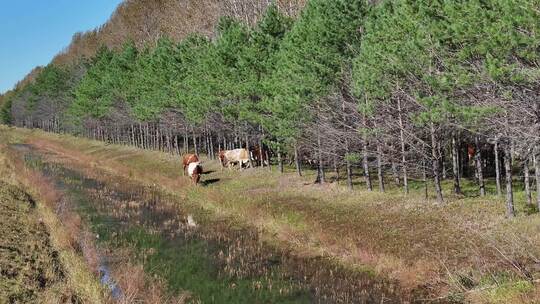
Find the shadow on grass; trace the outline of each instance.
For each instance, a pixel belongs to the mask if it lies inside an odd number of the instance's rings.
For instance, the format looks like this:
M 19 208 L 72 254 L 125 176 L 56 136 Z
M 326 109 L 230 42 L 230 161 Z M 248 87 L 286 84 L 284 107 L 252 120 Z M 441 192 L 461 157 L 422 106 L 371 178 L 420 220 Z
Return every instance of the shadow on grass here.
M 215 179 L 210 179 L 202 181 L 201 184 L 201 185 L 206 186 L 219 182 L 221 180 L 218 178 L 213 178 Z

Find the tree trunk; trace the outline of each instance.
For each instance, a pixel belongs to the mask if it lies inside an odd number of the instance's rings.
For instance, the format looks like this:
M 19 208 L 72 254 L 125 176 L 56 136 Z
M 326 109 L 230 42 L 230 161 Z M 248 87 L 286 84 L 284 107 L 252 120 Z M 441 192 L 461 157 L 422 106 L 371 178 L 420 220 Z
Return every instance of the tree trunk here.
M 209 137 L 210 151 L 210 157 L 211 159 L 215 159 L 214 143 L 212 135 L 210 133 Z
M 352 176 L 352 168 L 351 163 L 349 157 L 349 147 L 348 140 L 346 140 L 345 149 L 346 152 L 345 155 L 346 168 L 347 182 L 348 189 L 352 190 L 353 189 Z
M 510 146 L 511 160 L 511 164 L 514 164 L 515 162 L 515 144 L 514 140 L 510 140 Z M 508 122 L 508 119 L 507 120 Z
M 281 174 L 285 173 L 284 172 L 283 160 L 280 148 L 278 146 L 277 153 L 278 169 Z
M 333 167 L 334 173 L 336 176 L 336 182 L 339 183 L 340 176 L 339 175 L 339 170 L 338 166 L 337 159 L 336 155 L 334 153 L 333 160 Z
M 441 174 L 443 182 L 447 177 L 446 172 L 445 153 L 443 152 L 446 152 L 442 149 L 441 144 L 442 143 L 438 142 L 438 153 L 440 161 L 441 167 Z
M 428 190 L 426 166 L 426 161 L 425 157 L 423 157 L 422 162 L 422 179 L 424 187 L 424 195 L 426 201 L 428 198 Z
M 167 131 L 165 134 L 166 140 L 166 144 L 167 152 L 170 153 L 172 152 L 171 144 L 171 140 L 170 131 Z
M 262 136 L 260 136 L 258 141 L 259 149 L 258 153 L 260 157 L 259 161 L 261 162 L 258 164 L 260 167 L 264 167 L 264 161 L 265 155 L 262 154 L 264 153 L 263 151 Z M 259 128 L 260 130 L 260 127 Z
M 133 146 L 137 146 L 136 141 L 135 132 L 134 128 L 135 129 L 134 125 L 131 125 L 131 145 Z
M 476 149 L 475 158 L 476 167 L 478 179 L 480 194 L 481 197 L 484 197 L 486 193 L 485 192 L 485 185 L 483 175 L 482 160 L 481 153 L 481 149 L 478 136 L 475 136 L 475 145 Z
M 179 146 L 178 135 L 179 134 L 175 134 L 174 137 L 174 143 L 176 154 L 179 155 L 181 154 Z
M 512 181 L 512 161 L 511 148 L 506 145 L 504 156 L 504 162 L 506 178 L 506 206 L 507 212 L 506 210 L 507 217 L 513 217 L 515 216 L 513 196 Z
M 495 176 L 496 181 L 497 195 L 500 196 L 502 195 L 501 184 L 501 178 L 500 161 L 499 152 L 498 139 L 495 139 L 494 150 L 495 161 L 495 165 L 496 177 Z
M 249 147 L 249 138 L 247 134 L 246 133 L 245 140 L 246 149 L 248 152 L 248 163 L 250 168 L 254 168 L 252 160 L 251 153 Z
M 400 185 L 400 178 L 396 163 L 395 162 L 393 159 L 391 162 L 392 175 L 393 174 L 395 184 L 399 187 Z
M 346 167 L 347 186 L 349 190 L 353 190 L 352 177 L 352 169 L 350 160 L 349 155 L 350 152 L 349 147 L 349 139 L 345 137 L 345 154 L 344 156 Z M 352 97 L 346 89 L 347 86 L 341 86 L 342 104 L 342 119 L 344 127 L 346 127 L 349 125 L 347 115 L 346 106 L 345 102 L 348 97 Z
M 377 169 L 378 173 L 379 191 L 381 192 L 385 192 L 384 181 L 383 171 L 382 166 L 382 152 L 379 144 L 377 144 Z
M 207 132 L 205 128 L 201 140 L 203 140 L 204 150 L 207 155 L 208 158 L 211 158 L 209 150 L 209 137 Z
M 407 168 L 406 151 L 405 147 L 404 128 L 402 117 L 401 101 L 398 97 L 397 103 L 398 107 L 398 120 L 400 128 L 400 137 L 401 151 L 402 161 L 403 181 L 403 185 L 405 194 L 409 193 L 408 181 Z
M 156 124 L 153 124 L 153 127 L 155 132 L 153 132 L 154 140 L 154 150 L 160 151 L 159 136 L 159 131 Z
M 537 207 L 540 213 L 540 148 L 537 148 L 537 152 L 535 156 L 534 157 L 535 176 L 536 182 L 536 193 Z
M 192 134 L 194 149 L 194 153 L 195 155 L 199 155 L 197 140 L 197 139 L 194 132 Z
M 435 128 L 433 123 L 432 121 L 430 125 L 431 141 L 432 166 L 433 175 L 434 179 L 434 184 L 436 192 L 437 200 L 438 203 L 443 203 L 443 198 L 440 180 L 439 161 L 437 151 L 437 141 L 435 133 Z
M 368 191 L 372 191 L 373 190 L 370 176 L 368 158 L 368 154 L 367 143 L 365 139 L 364 138 L 363 145 L 363 162 L 364 174 L 364 178 Z
M 143 149 L 144 149 L 144 138 L 143 129 L 141 123 L 139 123 L 139 139 L 140 145 L 139 147 Z
M 296 169 L 298 175 L 302 177 L 301 164 L 299 157 L 298 148 L 296 144 L 295 143 L 294 149 L 294 153 Z
M 147 122 L 145 125 L 145 139 L 146 145 L 145 143 L 146 149 L 151 150 L 152 148 L 151 143 L 150 139 L 151 141 L 149 130 L 149 125 Z
M 524 179 L 525 191 L 526 195 L 527 203 L 531 205 L 532 203 L 532 196 L 530 186 L 530 180 L 529 157 L 527 156 L 524 160 L 523 165 L 524 175 Z
M 189 139 L 187 131 L 185 131 L 183 135 L 183 154 L 184 154 L 188 153 L 189 149 Z
M 461 194 L 460 180 L 458 162 L 458 151 L 457 142 L 455 134 L 454 134 L 452 138 L 452 165 L 453 173 L 454 189 L 454 193 L 457 194 Z
M 324 184 L 326 182 L 325 179 L 325 175 L 323 161 L 322 152 L 321 139 L 319 129 L 317 132 L 317 137 L 318 151 L 317 155 L 318 159 L 318 163 L 317 170 L 318 168 L 316 183 Z
M 268 171 L 272 171 L 272 165 L 271 167 L 270 157 L 268 149 L 267 148 L 264 152 L 267 160 L 268 162 L 267 166 L 268 170 Z

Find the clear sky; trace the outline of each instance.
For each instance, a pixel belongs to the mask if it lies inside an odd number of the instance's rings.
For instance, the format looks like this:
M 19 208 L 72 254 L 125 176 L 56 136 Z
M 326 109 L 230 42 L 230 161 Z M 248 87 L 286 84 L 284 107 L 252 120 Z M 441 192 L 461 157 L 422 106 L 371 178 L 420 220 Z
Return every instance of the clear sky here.
M 54 56 L 68 45 L 74 33 L 92 29 L 106 22 L 121 0 L 0 0 L 0 94 L 11 88 L 36 66 L 48 64 Z

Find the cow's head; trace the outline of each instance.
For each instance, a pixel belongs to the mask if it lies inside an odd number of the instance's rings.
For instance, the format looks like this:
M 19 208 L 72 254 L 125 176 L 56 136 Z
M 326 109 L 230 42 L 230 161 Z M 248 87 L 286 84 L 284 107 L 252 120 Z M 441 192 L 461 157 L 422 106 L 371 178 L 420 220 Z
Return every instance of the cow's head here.
M 219 154 L 218 156 L 220 160 L 220 162 L 223 167 L 226 166 L 227 162 L 227 160 L 225 156 L 225 151 L 221 150 L 220 152 L 219 150 Z

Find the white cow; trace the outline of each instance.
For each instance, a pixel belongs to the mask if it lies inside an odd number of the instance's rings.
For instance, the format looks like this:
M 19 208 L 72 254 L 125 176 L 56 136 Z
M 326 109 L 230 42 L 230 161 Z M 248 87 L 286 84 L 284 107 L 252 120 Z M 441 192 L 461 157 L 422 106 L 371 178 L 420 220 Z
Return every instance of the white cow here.
M 223 167 L 227 166 L 230 168 L 236 164 L 238 163 L 240 168 L 241 168 L 246 164 L 250 165 L 249 164 L 250 158 L 250 154 L 248 150 L 244 149 L 233 149 L 235 150 L 230 150 L 220 151 L 219 156 L 222 166 Z

